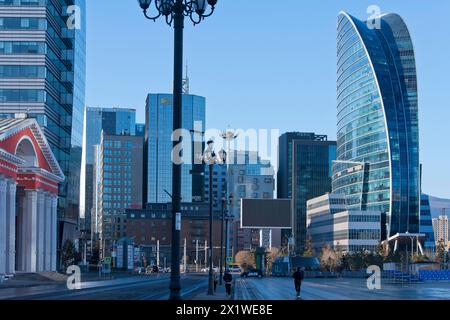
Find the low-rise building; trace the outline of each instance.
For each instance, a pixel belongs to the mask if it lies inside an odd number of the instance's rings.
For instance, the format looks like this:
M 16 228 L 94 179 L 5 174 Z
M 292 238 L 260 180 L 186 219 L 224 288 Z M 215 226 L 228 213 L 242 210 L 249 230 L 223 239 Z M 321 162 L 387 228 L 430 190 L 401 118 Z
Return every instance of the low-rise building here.
M 309 239 L 316 254 L 327 244 L 337 250 L 345 252 L 364 251 L 375 251 L 381 240 L 381 213 L 378 211 L 369 211 L 347 210 L 345 196 L 338 194 L 328 194 L 312 199 L 307 202 L 307 234 Z
M 170 203 L 166 204 L 154 203 L 156 204 L 148 204 L 145 209 L 127 209 L 124 222 L 124 235 L 134 240 L 135 245 L 143 247 L 149 248 L 147 259 L 150 262 L 156 260 L 159 245 L 159 265 L 170 264 L 170 251 L 172 240 L 172 208 Z M 209 248 L 209 204 L 205 203 L 181 203 L 182 216 L 181 221 L 181 235 L 180 233 L 182 255 L 184 255 L 184 243 L 186 243 L 186 264 L 195 264 L 198 258 L 198 265 L 204 265 L 205 257 L 205 246 Z M 213 260 L 215 265 L 219 265 L 221 231 L 221 211 L 213 211 Z

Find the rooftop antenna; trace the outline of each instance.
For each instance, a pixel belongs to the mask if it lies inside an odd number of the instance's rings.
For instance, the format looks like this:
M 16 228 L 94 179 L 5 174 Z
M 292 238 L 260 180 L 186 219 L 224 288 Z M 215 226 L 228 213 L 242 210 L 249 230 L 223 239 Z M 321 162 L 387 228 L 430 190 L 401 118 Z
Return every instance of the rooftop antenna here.
M 189 78 L 188 73 L 188 62 L 186 62 L 186 72 L 185 77 L 182 82 L 182 86 L 183 94 L 189 94 L 190 90 Z

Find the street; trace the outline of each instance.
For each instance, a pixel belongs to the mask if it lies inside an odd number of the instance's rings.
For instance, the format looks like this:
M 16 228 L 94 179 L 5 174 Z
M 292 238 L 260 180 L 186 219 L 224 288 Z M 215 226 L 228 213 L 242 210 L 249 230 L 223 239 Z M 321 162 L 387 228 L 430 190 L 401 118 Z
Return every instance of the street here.
M 169 297 L 169 275 L 164 274 L 160 275 L 147 277 L 129 277 L 112 280 L 96 281 L 83 282 L 80 290 L 68 290 L 65 284 L 32 287 L 26 288 L 8 288 L 0 290 L 0 299 L 23 300 L 167 300 Z M 200 291 L 205 291 L 207 284 L 207 277 L 192 275 L 181 275 L 182 298 L 188 300 Z
M 155 276 L 131 276 L 110 280 L 83 282 L 80 290 L 68 290 L 64 283 L 35 286 L 31 287 L 5 288 L 0 287 L 0 299 L 21 300 L 167 300 L 169 296 L 169 283 L 170 279 L 168 273 Z M 408 285 L 395 285 L 382 283 L 381 290 L 367 290 L 366 279 L 344 279 L 306 279 L 302 286 L 302 300 L 440 300 L 450 300 L 450 284 L 446 282 L 430 282 Z M 242 278 L 235 274 L 234 300 L 296 300 L 293 282 L 291 278 Z M 190 274 L 181 276 L 182 292 L 182 300 L 198 300 L 211 299 L 215 300 L 226 299 L 223 288 L 219 288 L 215 297 L 206 296 L 207 286 L 207 276 L 203 274 Z
M 303 282 L 301 295 L 303 300 L 441 300 L 446 300 L 450 299 L 450 282 L 430 282 L 408 285 L 399 285 L 385 284 L 382 282 L 381 290 L 368 290 L 365 279 L 342 279 L 307 279 Z M 235 299 L 240 300 L 296 300 L 293 280 L 289 278 L 272 278 L 268 277 L 263 279 L 253 278 L 242 279 L 240 278 L 236 280 Z

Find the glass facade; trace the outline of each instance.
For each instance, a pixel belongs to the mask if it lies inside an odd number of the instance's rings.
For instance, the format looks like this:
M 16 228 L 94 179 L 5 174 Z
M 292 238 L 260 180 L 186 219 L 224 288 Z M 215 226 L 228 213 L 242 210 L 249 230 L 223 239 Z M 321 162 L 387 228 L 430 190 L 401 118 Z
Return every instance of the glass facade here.
M 85 95 L 85 50 L 86 16 L 85 0 L 0 0 L 0 7 L 0 76 L 3 80 L 0 86 L 0 117 L 12 117 L 18 113 L 25 113 L 30 117 L 36 118 L 42 129 L 66 177 L 65 182 L 60 185 L 58 203 L 58 217 L 75 225 L 78 217 L 79 195 L 79 184 L 81 161 L 82 131 L 83 111 Z M 77 5 L 80 12 L 79 29 L 70 28 L 67 23 L 69 16 L 66 9 L 72 5 Z M 65 234 L 61 237 L 70 237 L 71 234 L 60 228 L 59 232 Z
M 85 114 L 83 140 L 82 171 L 81 176 L 80 217 L 84 219 L 84 227 L 89 230 L 91 227 L 91 213 L 94 202 L 94 177 L 95 149 L 101 142 L 101 135 L 102 131 L 108 135 L 135 135 L 136 121 L 136 110 L 132 109 L 85 107 Z
M 382 212 L 382 238 L 384 239 L 399 232 L 419 232 L 420 195 L 419 170 L 418 103 L 416 71 L 413 46 L 407 26 L 397 14 L 387 14 L 380 16 L 381 29 L 370 29 L 367 24 L 345 13 L 341 13 L 338 18 L 337 37 L 337 125 L 338 132 L 337 157 L 333 172 L 333 192 L 347 194 L 349 209 L 377 210 Z
M 170 193 L 172 189 L 172 158 L 173 104 L 173 99 L 171 94 L 149 94 L 147 99 L 146 112 L 145 153 L 146 162 L 145 166 L 147 203 L 164 203 L 171 202 L 171 197 L 164 191 L 166 190 Z M 192 155 L 191 161 L 182 165 L 182 183 L 181 187 L 182 201 L 187 202 L 199 202 L 203 201 L 204 186 L 203 165 L 199 164 L 193 164 L 194 154 L 194 123 L 198 122 L 200 126 L 195 130 L 205 132 L 205 115 L 206 101 L 204 97 L 188 94 L 184 94 L 182 104 L 182 128 L 191 135 L 192 146 L 191 150 L 184 150 L 184 152 Z
M 435 236 L 432 222 L 432 218 L 430 204 L 430 198 L 427 194 L 422 194 L 421 197 L 420 223 L 420 232 L 426 235 L 424 243 L 424 249 L 429 252 L 434 252 L 435 248 Z
M 293 199 L 293 225 L 294 249 L 298 254 L 303 252 L 306 240 L 307 210 L 307 201 L 331 191 L 332 165 L 332 161 L 336 159 L 336 141 L 327 141 L 327 136 L 310 133 L 285 133 L 279 139 L 279 155 L 278 184 L 277 197 L 280 199 Z M 290 231 L 283 231 L 282 236 L 282 241 L 285 246 L 290 235 Z

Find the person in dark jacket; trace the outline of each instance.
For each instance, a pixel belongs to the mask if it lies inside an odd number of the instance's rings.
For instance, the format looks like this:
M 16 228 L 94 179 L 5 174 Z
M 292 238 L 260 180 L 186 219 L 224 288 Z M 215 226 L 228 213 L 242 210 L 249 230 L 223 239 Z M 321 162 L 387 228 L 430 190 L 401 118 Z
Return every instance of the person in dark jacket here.
M 214 284 L 214 292 L 216 292 L 217 288 L 218 281 L 218 277 L 216 272 L 215 271 L 213 276 Z
M 304 278 L 304 271 L 303 269 L 299 267 L 295 273 L 293 275 L 294 280 L 295 288 L 297 294 L 297 298 L 300 298 L 301 289 L 301 285 Z
M 225 283 L 226 293 L 228 297 L 231 296 L 231 289 L 232 281 L 232 277 L 231 273 L 227 271 L 224 276 L 223 279 Z

